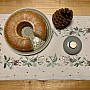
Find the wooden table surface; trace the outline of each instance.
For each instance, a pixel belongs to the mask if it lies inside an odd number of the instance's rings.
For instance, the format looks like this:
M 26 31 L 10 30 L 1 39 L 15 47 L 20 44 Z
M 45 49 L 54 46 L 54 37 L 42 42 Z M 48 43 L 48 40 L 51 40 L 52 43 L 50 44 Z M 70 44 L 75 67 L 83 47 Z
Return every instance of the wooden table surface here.
M 41 11 L 45 14 L 53 14 L 57 9 L 62 8 L 63 8 L 67 7 L 73 10 L 74 11 L 74 15 L 90 15 L 90 0 L 0 0 L 0 13 L 11 13 L 18 9 L 25 8 L 33 8 L 37 9 Z M 82 80 L 84 81 L 78 80 L 59 80 L 45 81 L 29 80 L 21 80 L 19 81 L 0 81 L 0 90 L 62 90 L 60 89 L 65 90 L 90 90 L 90 81 L 88 81 Z

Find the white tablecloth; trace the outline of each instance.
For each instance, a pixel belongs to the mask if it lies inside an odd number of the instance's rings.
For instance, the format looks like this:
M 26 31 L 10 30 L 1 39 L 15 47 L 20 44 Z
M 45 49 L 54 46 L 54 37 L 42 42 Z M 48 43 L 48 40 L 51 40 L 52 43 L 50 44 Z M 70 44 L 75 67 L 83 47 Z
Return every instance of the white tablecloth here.
M 90 42 L 90 16 L 74 16 L 74 17 L 70 25 L 65 29 L 60 31 L 61 30 L 56 30 L 52 23 L 52 15 L 46 15 L 50 22 L 53 30 L 53 35 L 49 45 L 41 52 L 35 55 L 31 56 L 22 56 L 15 53 L 9 48 L 4 39 L 4 35 L 3 30 L 4 32 L 4 26 L 6 21 L 10 14 L 0 14 L 0 71 L 0 80 L 28 80 L 26 79 L 33 80 L 31 79 L 38 80 L 53 80 L 51 79 L 66 80 L 72 79 L 79 80 L 90 80 Z M 82 44 L 82 49 L 80 53 L 76 55 L 69 55 L 64 51 L 63 46 L 63 41 L 69 36 L 76 36 L 81 40 Z

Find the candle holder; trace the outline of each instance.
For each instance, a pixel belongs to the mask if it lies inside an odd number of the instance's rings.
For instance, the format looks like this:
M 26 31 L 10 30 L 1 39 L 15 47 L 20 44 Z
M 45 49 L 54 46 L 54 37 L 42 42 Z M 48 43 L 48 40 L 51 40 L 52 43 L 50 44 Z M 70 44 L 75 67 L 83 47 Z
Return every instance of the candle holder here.
M 82 43 L 80 39 L 78 37 L 74 36 L 70 36 L 68 37 L 64 40 L 63 47 L 65 52 L 70 55 L 76 55 L 77 54 L 81 51 L 82 47 Z

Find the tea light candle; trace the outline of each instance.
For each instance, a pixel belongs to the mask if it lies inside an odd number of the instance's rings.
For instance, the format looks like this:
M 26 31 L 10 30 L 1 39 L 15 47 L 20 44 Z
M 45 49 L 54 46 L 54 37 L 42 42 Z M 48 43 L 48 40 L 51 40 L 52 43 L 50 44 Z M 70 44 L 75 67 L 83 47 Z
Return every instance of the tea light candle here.
M 70 36 L 66 38 L 63 43 L 63 47 L 65 52 L 70 55 L 75 55 L 79 53 L 81 51 L 82 47 L 82 43 L 80 39 L 78 37 L 74 36 Z
M 75 41 L 71 41 L 70 43 L 70 47 L 74 49 L 76 48 L 77 44 Z

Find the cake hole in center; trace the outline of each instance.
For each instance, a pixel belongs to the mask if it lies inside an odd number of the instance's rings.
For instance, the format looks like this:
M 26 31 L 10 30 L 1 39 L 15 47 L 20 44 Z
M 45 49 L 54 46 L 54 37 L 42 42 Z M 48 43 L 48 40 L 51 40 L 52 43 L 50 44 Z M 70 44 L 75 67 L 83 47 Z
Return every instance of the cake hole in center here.
M 77 47 L 77 43 L 75 41 L 71 41 L 69 44 L 69 46 L 70 48 L 75 49 Z
M 22 29 L 21 33 L 23 37 L 32 37 L 33 39 L 34 34 L 33 33 L 33 29 L 31 27 L 27 26 L 23 28 Z
M 18 25 L 17 30 L 17 32 L 20 36 L 25 37 L 33 37 L 34 33 L 33 35 L 33 28 L 31 24 L 27 22 L 22 22 Z

